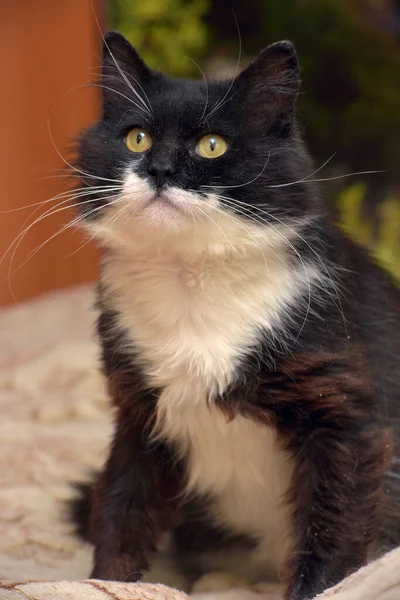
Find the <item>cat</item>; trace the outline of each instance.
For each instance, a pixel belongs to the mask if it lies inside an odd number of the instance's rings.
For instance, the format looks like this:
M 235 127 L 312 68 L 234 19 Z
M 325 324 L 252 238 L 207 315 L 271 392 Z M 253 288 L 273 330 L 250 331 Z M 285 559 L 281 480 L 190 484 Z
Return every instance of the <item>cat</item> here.
M 299 90 L 299 65 L 293 44 L 285 41 L 270 45 L 233 80 L 209 81 L 174 79 L 150 69 L 129 43 L 118 32 L 108 32 L 104 42 L 102 81 L 103 108 L 100 120 L 81 135 L 78 168 L 83 183 L 78 206 L 85 227 L 102 249 L 97 304 L 102 363 L 115 413 L 115 431 L 108 459 L 90 495 L 90 538 L 95 548 L 93 578 L 134 581 L 145 573 L 157 552 L 166 551 L 191 581 L 205 572 L 229 569 L 253 582 L 275 577 L 284 583 L 286 600 L 309 600 L 365 563 L 369 557 L 399 543 L 400 475 L 398 453 L 400 402 L 400 294 L 388 275 L 335 227 L 324 208 L 313 168 L 296 122 L 296 103 Z M 77 502 L 76 515 L 83 520 L 84 504 Z

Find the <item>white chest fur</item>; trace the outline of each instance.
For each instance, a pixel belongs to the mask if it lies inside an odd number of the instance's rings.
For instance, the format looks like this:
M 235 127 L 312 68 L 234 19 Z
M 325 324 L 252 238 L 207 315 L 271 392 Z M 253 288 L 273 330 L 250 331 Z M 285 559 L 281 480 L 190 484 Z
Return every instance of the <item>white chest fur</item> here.
M 187 390 L 187 396 L 176 411 L 171 401 L 170 390 L 166 389 L 160 398 L 159 407 L 162 435 L 173 441 L 188 458 L 188 491 L 195 491 L 211 499 L 211 509 L 215 523 L 227 527 L 229 531 L 249 534 L 259 539 L 259 545 L 255 551 L 246 553 L 246 560 L 224 553 L 203 557 L 205 570 L 232 571 L 236 574 L 251 580 L 263 580 L 269 575 L 276 575 L 285 559 L 289 534 L 289 525 L 284 496 L 288 488 L 292 470 L 291 460 L 278 446 L 274 430 L 240 416 L 229 422 L 214 405 L 207 406 L 204 401 L 193 404 L 193 390 Z
M 270 256 L 267 268 L 263 257 L 255 255 L 252 263 L 203 259 L 193 262 L 166 255 L 136 257 L 133 264 L 114 256 L 104 266 L 103 277 L 123 325 L 142 358 L 150 384 L 164 388 L 158 403 L 158 422 L 160 435 L 176 444 L 188 459 L 188 488 L 211 496 L 215 520 L 239 532 L 247 532 L 259 537 L 260 545 L 243 574 L 253 576 L 269 568 L 276 570 L 284 557 L 288 524 L 283 499 L 288 486 L 292 467 L 289 459 L 278 447 L 273 430 L 240 416 L 229 423 L 212 403 L 215 394 L 223 391 L 232 380 L 238 361 L 257 340 L 262 330 L 276 327 L 283 315 L 285 306 L 302 288 L 301 281 L 285 266 L 284 257 Z
M 298 275 L 285 266 L 285 256 L 270 255 L 266 266 L 265 255 L 255 253 L 251 261 L 234 258 L 221 260 L 217 257 L 200 257 L 194 260 L 172 255 L 145 255 L 126 260 L 115 255 L 106 261 L 103 272 L 103 279 L 112 298 L 112 306 L 118 310 L 121 323 L 129 334 L 140 355 L 151 383 L 156 386 L 178 385 L 186 381 L 200 383 L 204 393 L 222 392 L 231 381 L 238 361 L 258 340 L 262 331 L 276 329 L 285 315 L 285 306 L 304 289 L 304 272 Z

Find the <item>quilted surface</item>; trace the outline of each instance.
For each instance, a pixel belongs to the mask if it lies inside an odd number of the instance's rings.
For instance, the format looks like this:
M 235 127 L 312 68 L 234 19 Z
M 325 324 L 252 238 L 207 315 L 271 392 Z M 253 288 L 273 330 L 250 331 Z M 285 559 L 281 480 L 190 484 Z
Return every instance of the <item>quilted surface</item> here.
M 77 539 L 63 512 L 64 501 L 74 495 L 69 480 L 84 481 L 91 469 L 100 466 L 104 459 L 111 432 L 111 419 L 103 382 L 97 368 L 97 349 L 93 334 L 94 315 L 91 309 L 93 299 L 91 288 L 83 287 L 38 299 L 32 302 L 0 311 L 0 581 L 0 598 L 10 600 L 48 600 L 52 599 L 97 600 L 182 600 L 187 596 L 173 589 L 158 585 L 84 581 L 90 571 L 92 557 L 90 548 Z M 399 549 L 354 575 L 322 597 L 338 600 L 400 600 L 400 553 Z M 195 588 L 196 600 L 280 600 L 279 588 L 268 586 L 240 589 L 228 577 L 218 576 L 204 578 Z

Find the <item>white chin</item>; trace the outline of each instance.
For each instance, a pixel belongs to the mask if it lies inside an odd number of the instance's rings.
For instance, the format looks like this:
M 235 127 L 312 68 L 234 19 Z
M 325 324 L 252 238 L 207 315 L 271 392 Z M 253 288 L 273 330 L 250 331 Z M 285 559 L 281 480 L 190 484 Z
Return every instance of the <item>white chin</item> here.
M 185 220 L 186 215 L 182 209 L 170 202 L 159 199 L 155 199 L 145 206 L 138 214 L 139 218 L 144 220 L 152 226 L 180 226 Z

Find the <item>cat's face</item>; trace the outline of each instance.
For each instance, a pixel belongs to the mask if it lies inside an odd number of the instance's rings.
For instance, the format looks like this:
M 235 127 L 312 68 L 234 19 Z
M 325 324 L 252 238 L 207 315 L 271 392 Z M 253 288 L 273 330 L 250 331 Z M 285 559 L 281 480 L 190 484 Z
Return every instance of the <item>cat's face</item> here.
M 223 238 L 241 232 L 245 238 L 247 228 L 253 237 L 263 237 L 267 227 L 270 236 L 285 223 L 294 223 L 307 218 L 314 209 L 314 196 L 307 181 L 295 183 L 310 175 L 311 171 L 307 156 L 297 135 L 294 118 L 294 111 L 299 82 L 297 60 L 291 43 L 283 42 L 270 46 L 233 81 L 193 81 L 172 79 L 149 69 L 126 40 L 117 33 L 108 33 L 105 41 L 102 79 L 103 107 L 102 119 L 84 134 L 81 141 L 79 166 L 85 188 L 93 188 L 79 205 L 87 226 L 100 238 L 111 243 L 125 236 L 171 236 L 199 235 Z

